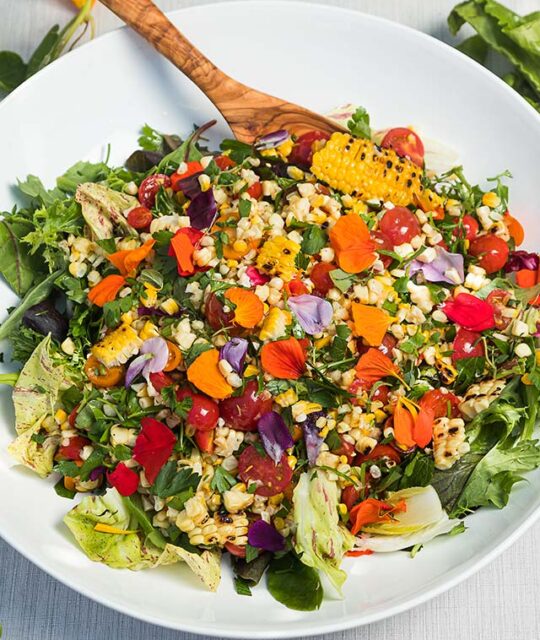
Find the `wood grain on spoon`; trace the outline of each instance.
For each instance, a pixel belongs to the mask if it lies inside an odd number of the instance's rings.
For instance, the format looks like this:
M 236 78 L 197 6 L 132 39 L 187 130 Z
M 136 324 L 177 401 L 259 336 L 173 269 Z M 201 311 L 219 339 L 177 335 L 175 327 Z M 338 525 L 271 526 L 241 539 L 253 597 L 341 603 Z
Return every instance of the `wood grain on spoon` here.
M 342 129 L 338 124 L 302 107 L 251 88 L 233 79 L 222 71 L 207 58 L 187 39 L 178 30 L 151 0 L 101 0 L 101 2 L 129 25 L 188 77 L 202 90 L 218 109 L 228 123 L 237 139 L 249 143 L 263 135 L 279 129 L 285 129 L 298 135 L 310 130 L 318 129 L 331 133 Z M 207 10 L 212 12 L 212 7 L 208 5 Z

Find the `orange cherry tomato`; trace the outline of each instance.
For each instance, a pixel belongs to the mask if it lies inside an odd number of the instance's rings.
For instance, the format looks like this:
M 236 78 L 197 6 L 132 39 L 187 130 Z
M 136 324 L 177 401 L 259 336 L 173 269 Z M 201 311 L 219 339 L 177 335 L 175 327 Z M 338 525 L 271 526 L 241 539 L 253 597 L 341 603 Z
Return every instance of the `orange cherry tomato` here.
M 153 218 L 152 212 L 145 207 L 141 206 L 133 209 L 128 213 L 127 220 L 128 224 L 135 229 L 140 230 L 148 228 Z
M 201 451 L 207 453 L 212 453 L 214 449 L 214 431 L 205 431 L 197 430 L 194 435 L 195 442 Z
M 98 359 L 91 355 L 87 360 L 84 366 L 84 370 L 89 380 L 95 387 L 102 388 L 106 388 L 116 386 L 124 379 L 124 367 L 122 366 L 105 367 Z
M 166 365 L 162 371 L 168 372 L 172 371 L 178 367 L 181 363 L 183 359 L 182 354 L 179 348 L 174 343 L 170 341 L 166 341 L 169 353 L 169 356 Z

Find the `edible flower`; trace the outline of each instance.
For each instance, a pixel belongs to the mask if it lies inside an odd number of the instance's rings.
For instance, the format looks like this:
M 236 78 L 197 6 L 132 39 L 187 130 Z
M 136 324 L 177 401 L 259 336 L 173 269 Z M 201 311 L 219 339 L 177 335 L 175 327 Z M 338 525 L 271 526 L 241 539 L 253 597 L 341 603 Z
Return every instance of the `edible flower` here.
M 406 505 L 405 501 L 400 501 L 394 505 L 372 498 L 368 498 L 352 508 L 350 511 L 350 521 L 352 525 L 351 531 L 354 536 L 366 525 L 391 520 L 391 514 L 397 512 L 402 512 L 406 511 Z
M 453 272 L 458 275 L 459 283 L 464 282 L 464 260 L 463 255 L 451 253 L 447 251 L 442 247 L 434 247 L 436 254 L 435 259 L 430 262 L 424 262 L 421 255 L 416 259 L 411 262 L 409 272 L 411 276 L 420 271 L 427 282 L 445 282 L 451 284 L 458 284 L 456 278 L 448 275 L 449 272 Z
M 193 255 L 198 243 L 204 234 L 200 231 L 190 227 L 186 227 L 177 231 L 170 243 L 168 255 L 175 258 L 177 262 L 178 274 L 184 277 L 192 275 L 198 270 L 193 263 Z
M 277 378 L 284 379 L 297 379 L 301 377 L 305 371 L 306 355 L 305 350 L 299 340 L 294 337 L 291 337 L 285 340 L 276 341 L 265 344 L 261 350 L 261 365 L 265 372 Z
M 233 394 L 234 389 L 227 381 L 219 369 L 218 365 L 220 357 L 220 352 L 216 349 L 211 349 L 204 352 L 197 357 L 187 369 L 187 374 L 188 380 L 202 392 L 215 399 L 223 399 Z
M 155 243 L 155 239 L 151 238 L 142 245 L 135 249 L 118 251 L 107 255 L 107 259 L 119 270 L 122 275 L 127 276 L 133 274 L 141 262 L 146 259 L 152 250 Z
M 521 251 L 514 251 L 510 252 L 508 260 L 504 268 L 505 272 L 513 272 L 525 269 L 534 271 L 538 270 L 540 262 L 538 254 L 519 250 Z
M 211 188 L 205 191 L 202 191 L 192 199 L 186 211 L 191 223 L 191 227 L 198 230 L 210 228 L 217 214 L 217 206 L 212 189 Z
M 247 352 L 248 346 L 248 342 L 246 339 L 238 337 L 234 337 L 225 344 L 220 350 L 220 360 L 226 360 L 231 366 L 236 373 L 242 373 Z
M 148 383 L 150 374 L 161 372 L 167 364 L 169 356 L 169 350 L 166 341 L 160 337 L 154 337 L 146 340 L 141 347 L 140 354 L 130 364 L 127 370 L 125 380 L 125 387 L 129 388 L 134 379 L 142 373 Z
M 299 295 L 289 298 L 288 305 L 304 331 L 310 335 L 315 335 L 322 332 L 332 321 L 333 309 L 330 302 L 314 295 L 306 294 Z
M 115 300 L 118 293 L 126 283 L 126 281 L 124 277 L 120 275 L 108 275 L 90 289 L 88 295 L 89 301 L 97 306 L 102 307 L 107 303 Z
M 284 551 L 285 547 L 285 538 L 270 524 L 261 519 L 259 519 L 251 524 L 248 530 L 248 542 L 250 546 L 272 552 Z
M 376 382 L 387 376 L 392 376 L 401 379 L 399 369 L 387 356 L 377 349 L 371 347 L 367 352 L 360 357 L 355 367 L 357 378 L 370 387 Z
M 275 148 L 279 146 L 288 140 L 290 136 L 289 132 L 283 129 L 281 129 L 276 131 L 269 133 L 257 139 L 254 144 L 255 149 L 259 150 L 263 150 Z
M 172 452 L 176 442 L 176 438 L 169 427 L 153 418 L 146 417 L 141 420 L 142 429 L 136 440 L 133 450 L 133 459 L 140 463 L 144 470 L 146 478 L 150 484 L 154 483 L 161 469 L 168 459 Z
M 254 328 L 260 321 L 264 314 L 264 305 L 257 295 L 251 291 L 238 287 L 233 287 L 225 291 L 224 298 L 235 305 L 234 314 L 234 323 L 245 328 Z
M 301 423 L 308 460 L 310 466 L 314 466 L 316 462 L 321 449 L 322 444 L 324 440 L 320 435 L 320 430 L 316 424 L 320 417 L 325 416 L 321 410 L 307 415 L 306 419 Z
M 368 345 L 375 347 L 380 346 L 392 320 L 388 313 L 382 309 L 364 304 L 353 302 L 352 307 L 352 311 L 354 326 L 354 333 L 358 336 L 364 338 Z
M 507 211 L 506 211 L 504 215 L 504 222 L 506 223 L 510 237 L 514 240 L 516 246 L 520 246 L 523 242 L 525 237 L 525 233 L 523 227 L 520 222 Z
M 442 310 L 449 319 L 467 330 L 479 332 L 496 327 L 495 326 L 494 310 L 491 304 L 473 295 L 465 293 L 460 293 L 453 299 L 448 301 L 442 306 Z
M 330 242 L 335 252 L 338 264 L 340 268 L 348 273 L 358 273 L 370 267 L 376 261 L 375 247 L 375 243 L 371 237 L 370 232 L 366 224 L 360 216 L 356 214 L 349 214 L 340 217 L 329 233 Z
M 134 470 L 128 467 L 121 461 L 112 472 L 107 474 L 107 479 L 110 485 L 116 488 L 122 496 L 129 496 L 136 492 L 139 482 L 139 476 Z
M 257 429 L 261 439 L 263 447 L 268 456 L 277 464 L 281 459 L 285 451 L 294 445 L 294 441 L 288 428 L 280 414 L 274 411 L 270 411 L 262 415 L 257 424 Z
M 259 285 L 264 285 L 270 281 L 270 277 L 260 272 L 253 266 L 249 266 L 246 270 L 246 273 L 250 280 L 252 284 L 256 286 Z
M 404 397 L 400 397 L 396 405 L 393 418 L 394 436 L 398 444 L 403 448 L 408 449 L 415 446 L 424 447 L 432 440 L 433 432 L 434 410 L 427 406 L 420 406 Z

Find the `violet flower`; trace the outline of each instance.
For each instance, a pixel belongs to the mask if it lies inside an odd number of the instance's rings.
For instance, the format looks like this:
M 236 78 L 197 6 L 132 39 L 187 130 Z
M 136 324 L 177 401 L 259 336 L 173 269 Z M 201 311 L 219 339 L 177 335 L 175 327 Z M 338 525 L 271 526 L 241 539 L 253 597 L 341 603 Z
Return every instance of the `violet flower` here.
M 303 330 L 310 335 L 315 335 L 319 333 L 331 323 L 333 315 L 333 309 L 330 302 L 316 296 L 308 294 L 295 296 L 288 299 L 287 303 L 293 313 L 296 317 Z
M 508 260 L 504 268 L 505 272 L 514 272 L 522 269 L 537 270 L 539 266 L 539 258 L 538 254 L 527 252 L 522 250 L 510 252 Z
M 202 191 L 199 180 L 199 176 L 202 175 L 202 171 L 201 171 L 184 178 L 177 183 L 179 189 L 185 196 L 191 200 L 195 199 Z
M 220 359 L 226 360 L 237 373 L 242 373 L 249 343 L 245 338 L 234 337 L 223 346 L 220 351 Z
M 258 138 L 254 144 L 255 149 L 260 150 L 264 150 L 274 148 L 279 146 L 289 139 L 290 135 L 286 130 L 282 129 L 270 133 Z
M 281 459 L 286 450 L 294 445 L 293 439 L 281 415 L 274 411 L 270 411 L 262 415 L 258 422 L 257 427 L 262 443 L 264 449 L 268 456 L 277 464 Z
M 208 228 L 212 225 L 217 213 L 217 207 L 212 188 L 205 191 L 202 191 L 191 200 L 186 212 L 190 219 L 191 227 L 200 230 Z
M 156 337 L 145 340 L 140 350 L 140 355 L 135 358 L 130 364 L 127 370 L 125 380 L 125 387 L 129 388 L 136 377 L 141 374 L 148 380 L 151 373 L 161 372 L 166 365 L 169 357 L 169 352 L 166 341 L 160 337 Z
M 270 524 L 261 519 L 259 519 L 251 524 L 248 530 L 248 543 L 253 547 L 272 552 L 284 551 L 285 547 L 285 538 Z
M 320 451 L 324 439 L 320 435 L 320 430 L 316 425 L 317 420 L 324 415 L 324 412 L 319 411 L 307 415 L 306 419 L 301 425 L 303 432 L 307 455 L 310 466 L 314 466 Z
M 431 282 L 445 282 L 451 284 L 458 284 L 455 279 L 447 276 L 447 272 L 454 269 L 459 277 L 460 283 L 464 281 L 464 260 L 463 255 L 450 253 L 440 246 L 434 248 L 437 254 L 436 258 L 432 262 L 426 263 L 416 259 L 411 262 L 409 272 L 411 276 L 421 271 L 426 281 Z

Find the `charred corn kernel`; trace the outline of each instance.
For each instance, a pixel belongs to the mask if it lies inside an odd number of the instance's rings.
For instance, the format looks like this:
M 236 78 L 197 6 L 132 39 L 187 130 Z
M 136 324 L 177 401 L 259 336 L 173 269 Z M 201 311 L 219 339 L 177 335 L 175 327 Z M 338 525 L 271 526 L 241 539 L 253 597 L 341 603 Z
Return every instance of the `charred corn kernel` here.
M 322 410 L 322 406 L 318 403 L 311 402 L 307 401 L 300 401 L 295 403 L 292 407 L 292 414 L 293 420 L 298 421 L 302 421 L 297 419 L 302 415 L 306 416 L 312 413 L 318 412 Z
M 287 326 L 291 323 L 292 319 L 290 312 L 281 309 L 277 307 L 272 307 L 269 311 L 264 321 L 259 334 L 259 339 L 264 341 L 277 339 L 285 335 Z
M 292 150 L 294 144 L 292 139 L 290 138 L 277 147 L 277 152 L 281 155 L 286 159 L 290 154 Z
M 173 298 L 169 298 L 162 303 L 161 303 L 160 307 L 163 311 L 169 315 L 177 314 L 180 308 L 177 302 Z
M 304 173 L 302 170 L 295 166 L 289 166 L 287 170 L 289 177 L 295 180 L 300 180 L 304 179 Z
M 300 245 L 289 238 L 282 236 L 277 236 L 267 240 L 261 248 L 257 260 L 257 268 L 264 273 L 274 276 L 278 275 L 285 281 L 289 281 L 294 277 L 297 272 L 295 261 L 296 257 L 300 250 Z
M 325 336 L 315 341 L 315 346 L 317 349 L 321 349 L 327 346 L 331 341 L 331 337 L 329 336 Z
M 444 417 L 435 420 L 433 430 L 433 450 L 435 465 L 436 469 L 445 470 L 451 468 L 462 456 L 470 450 L 470 444 L 466 442 L 465 425 L 464 421 L 460 418 L 455 418 L 451 419 Z
M 148 283 L 144 283 L 144 291 L 140 297 L 140 301 L 143 306 L 147 306 L 151 307 L 155 305 L 157 301 L 157 297 L 158 289 L 152 285 Z
M 252 377 L 258 375 L 259 371 L 259 370 L 256 366 L 252 365 L 248 365 L 245 370 L 244 372 L 244 376 L 247 377 Z
M 333 134 L 322 149 L 314 153 L 311 170 L 316 177 L 344 193 L 353 195 L 363 200 L 377 199 L 391 202 L 396 205 L 406 206 L 415 203 L 417 197 L 423 194 L 424 188 L 421 182 L 421 169 L 410 161 L 397 155 L 392 149 L 381 149 L 368 139 L 356 139 L 348 134 L 339 132 Z
M 497 194 L 494 192 L 488 192 L 482 195 L 482 204 L 491 208 L 495 208 L 499 206 L 501 201 Z
M 338 506 L 338 510 L 340 514 L 345 515 L 347 512 L 347 506 L 343 503 L 339 503 Z
M 466 420 L 471 420 L 482 411 L 488 407 L 492 402 L 496 400 L 502 391 L 506 384 L 505 380 L 490 379 L 470 386 L 465 395 L 463 400 L 459 406 L 460 411 Z
M 147 339 L 159 336 L 159 332 L 157 326 L 153 323 L 151 321 L 147 321 L 139 333 L 139 337 L 143 340 L 147 340 Z
M 103 339 L 91 348 L 92 354 L 103 364 L 108 367 L 124 364 L 129 358 L 137 353 L 143 342 L 132 327 L 124 323 L 119 327 L 106 335 Z
M 55 414 L 54 418 L 57 424 L 61 424 L 66 421 L 68 416 L 66 412 L 62 409 L 58 409 Z
M 443 380 L 446 384 L 452 383 L 456 378 L 458 374 L 456 368 L 449 362 L 448 362 L 441 357 L 437 355 L 435 361 L 435 366 L 440 373 Z
M 297 459 L 295 456 L 291 455 L 290 454 L 287 458 L 287 461 L 291 469 L 294 469 L 297 463 Z
M 281 393 L 273 399 L 280 406 L 284 408 L 293 405 L 296 401 L 297 403 L 298 397 L 296 392 L 292 387 L 286 391 Z

